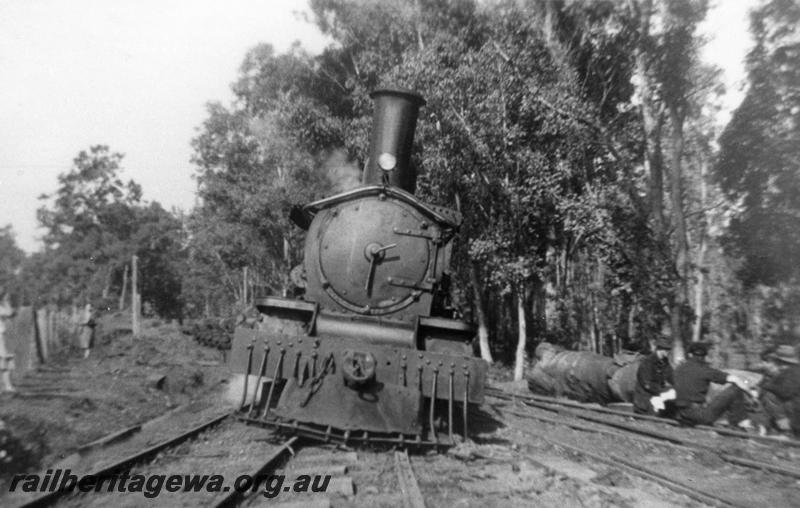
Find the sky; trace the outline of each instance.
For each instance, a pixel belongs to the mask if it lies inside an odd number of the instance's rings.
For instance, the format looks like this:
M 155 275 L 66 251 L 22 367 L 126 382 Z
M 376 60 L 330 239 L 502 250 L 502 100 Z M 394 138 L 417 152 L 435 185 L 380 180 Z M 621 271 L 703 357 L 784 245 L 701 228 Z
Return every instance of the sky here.
M 190 142 L 206 117 L 205 104 L 215 100 L 229 105 L 233 97 L 229 87 L 247 50 L 264 41 L 282 52 L 298 39 L 309 52 L 319 52 L 329 41 L 296 13 L 306 9 L 306 1 L 281 0 L 0 0 L 0 227 L 11 223 L 19 246 L 30 253 L 40 248 L 43 231 L 37 228 L 36 211 L 42 204 L 37 196 L 56 191 L 58 174 L 69 171 L 73 157 L 97 143 L 124 154 L 122 178 L 135 180 L 143 186 L 144 199 L 189 211 L 195 202 L 195 189 Z M 729 92 L 723 102 L 726 109 L 717 121 L 724 123 L 743 96 L 744 71 L 742 61 L 749 47 L 747 10 L 754 0 L 717 0 L 701 30 L 711 38 L 703 57 L 724 69 L 724 81 Z

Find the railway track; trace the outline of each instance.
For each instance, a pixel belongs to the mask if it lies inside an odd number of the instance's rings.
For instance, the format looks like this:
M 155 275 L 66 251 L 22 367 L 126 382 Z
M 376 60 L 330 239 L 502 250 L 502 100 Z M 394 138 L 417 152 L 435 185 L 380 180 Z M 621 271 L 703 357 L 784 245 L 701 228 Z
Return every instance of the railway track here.
M 656 484 L 688 499 L 711 506 L 738 507 L 754 505 L 751 500 L 728 495 L 720 485 L 710 489 L 697 482 L 679 477 L 673 472 L 701 459 L 720 462 L 728 466 L 713 465 L 714 473 L 750 471 L 768 472 L 786 479 L 782 488 L 798 491 L 800 472 L 790 465 L 761 459 L 776 449 L 772 440 L 752 442 L 738 455 L 714 443 L 748 443 L 742 439 L 726 440 L 728 436 L 707 434 L 705 440 L 696 440 L 661 420 L 636 418 L 624 412 L 599 411 L 572 403 L 564 404 L 492 390 L 487 404 L 507 425 L 506 430 L 526 436 L 526 440 L 515 440 L 512 455 L 506 460 L 477 463 L 465 469 L 465 478 L 480 475 L 472 487 L 463 487 L 469 480 L 460 480 L 452 487 L 441 488 L 443 464 L 455 460 L 447 455 L 409 457 L 405 451 L 351 450 L 305 442 L 296 437 L 281 437 L 255 426 L 245 425 L 225 414 L 212 417 L 168 438 L 117 459 L 111 459 L 89 472 L 101 478 L 131 470 L 138 474 L 191 473 L 222 472 L 228 487 L 234 478 L 246 476 L 256 481 L 273 476 L 286 477 L 286 484 L 272 494 L 279 499 L 267 499 L 263 485 L 245 484 L 212 493 L 182 492 L 166 493 L 154 500 L 144 500 L 141 493 L 101 492 L 90 494 L 49 493 L 14 506 L 139 506 L 148 501 L 167 506 L 257 506 L 276 502 L 283 507 L 384 506 L 425 507 L 423 494 L 472 496 L 469 506 L 480 496 L 486 468 L 507 468 L 510 476 L 527 474 L 524 466 L 521 473 L 514 464 L 522 458 L 533 463 L 545 456 L 574 456 L 596 470 L 599 463 L 637 478 L 649 496 L 664 496 L 664 491 L 651 485 Z M 313 473 L 331 476 L 326 492 L 293 492 L 292 484 L 298 476 Z M 665 470 L 662 464 L 651 465 L 644 460 L 647 454 L 674 458 L 675 470 Z M 539 481 L 554 488 L 547 475 L 536 474 Z M 597 488 L 584 481 L 583 492 L 597 492 Z M 602 450 L 597 448 L 598 438 L 610 437 Z M 109 435 L 123 440 L 131 429 Z M 765 504 L 775 506 L 791 505 L 779 501 Z M 422 475 L 419 482 L 413 470 L 418 468 Z M 693 471 L 705 471 L 695 463 Z M 501 434 L 494 434 L 493 439 L 505 439 Z M 561 452 L 547 452 L 550 447 Z M 565 429 L 576 433 L 567 435 Z
M 697 501 L 714 506 L 751 506 L 750 502 L 743 502 L 724 494 L 709 492 L 696 486 L 697 482 L 690 478 L 686 481 L 681 481 L 672 474 L 662 472 L 644 463 L 641 456 L 632 458 L 621 455 L 612 450 L 604 453 L 593 451 L 591 446 L 581 446 L 577 440 L 568 442 L 554 437 L 546 432 L 534 432 L 521 422 L 533 420 L 552 426 L 570 428 L 586 434 L 613 436 L 619 448 L 624 448 L 624 441 L 635 441 L 662 449 L 665 456 L 681 457 L 697 453 L 723 461 L 735 467 L 781 475 L 787 478 L 786 482 L 800 480 L 800 471 L 788 461 L 782 464 L 777 461 L 775 442 L 783 444 L 782 440 L 760 440 L 760 449 L 750 445 L 744 448 L 740 447 L 737 454 L 731 453 L 718 443 L 700 442 L 684 436 L 688 429 L 681 429 L 681 434 L 653 428 L 657 423 L 672 431 L 673 426 L 659 418 L 638 418 L 640 424 L 631 424 L 632 414 L 601 408 L 589 407 L 574 403 L 536 396 L 520 395 L 490 389 L 488 395 L 501 401 L 489 404 L 520 432 L 581 456 L 589 460 L 607 464 L 655 482 L 671 490 L 688 496 Z M 738 432 L 734 434 L 719 433 L 719 437 L 731 437 L 742 438 L 748 436 Z M 749 455 L 761 455 L 756 459 L 741 456 L 742 451 Z
M 266 478 L 275 473 L 280 462 L 288 455 L 293 456 L 295 452 L 292 447 L 296 445 L 298 441 L 298 437 L 291 437 L 281 445 L 261 464 L 249 476 L 254 479 L 253 484 L 245 491 L 236 489 L 232 490 L 219 501 L 211 505 L 215 508 L 232 508 L 240 505 L 248 497 L 248 493 L 253 494 L 258 491 L 259 486 L 257 483 L 259 478 Z
M 655 416 L 638 414 L 636 413 L 597 406 L 589 406 L 573 401 L 532 394 L 523 394 L 505 392 L 494 388 L 487 388 L 486 395 L 508 400 L 513 399 L 524 401 L 530 405 L 552 405 L 617 416 L 636 420 L 653 422 L 674 427 L 681 427 L 680 423 L 674 420 Z M 741 438 L 768 444 L 774 444 L 786 447 L 800 448 L 800 441 L 770 436 L 762 436 L 732 429 L 703 425 L 693 426 L 694 429 L 709 431 L 725 437 Z
M 267 503 L 289 507 L 372 506 L 403 506 L 409 508 L 424 508 L 424 501 L 406 451 L 389 450 L 356 452 L 327 445 L 313 444 L 298 437 L 287 437 L 236 421 L 228 413 L 211 418 L 149 446 L 119 458 L 104 457 L 105 450 L 94 450 L 103 466 L 91 469 L 72 471 L 76 477 L 93 476 L 102 487 L 84 494 L 75 490 L 49 492 L 33 498 L 0 500 L 0 505 L 21 507 L 70 507 L 138 506 L 147 505 L 226 508 L 238 506 L 260 506 Z M 117 481 L 121 476 L 150 478 L 160 475 L 166 477 L 182 474 L 205 475 L 216 474 L 225 479 L 223 487 L 213 490 L 163 490 L 152 496 L 144 496 L 142 491 L 134 492 L 106 488 L 110 481 Z M 304 475 L 313 478 L 312 489 L 297 490 L 298 482 Z M 127 428 L 125 433 L 116 432 L 109 435 L 117 439 L 130 432 Z M 362 484 L 363 490 L 357 494 L 354 486 Z M 319 479 L 324 488 L 316 489 Z
M 116 460 L 109 464 L 84 474 L 93 476 L 99 480 L 103 480 L 125 471 L 136 465 L 152 458 L 163 451 L 181 444 L 218 425 L 231 415 L 224 414 L 209 419 L 181 433 L 135 453 Z M 18 505 L 21 508 L 39 508 L 51 506 L 66 497 L 72 495 L 72 491 L 55 490 Z
M 397 475 L 399 488 L 402 498 L 404 508 L 425 508 L 425 504 L 415 475 L 411 466 L 407 451 L 395 451 L 394 455 L 395 471 Z
M 721 459 L 736 465 L 777 473 L 791 478 L 800 479 L 800 470 L 790 464 L 780 465 L 774 463 L 774 456 L 771 462 L 755 459 L 749 459 L 721 452 L 715 447 L 681 436 L 629 423 L 609 420 L 609 419 L 590 415 L 591 409 L 583 411 L 558 408 L 548 404 L 538 404 L 522 401 L 523 407 L 529 411 L 521 416 L 528 417 L 551 423 L 565 423 L 577 429 L 617 436 L 622 436 L 622 432 L 607 430 L 593 426 L 571 422 L 565 422 L 563 416 L 570 417 L 634 434 L 633 438 L 644 437 L 685 448 L 717 453 Z M 562 419 L 550 418 L 534 412 L 538 409 L 557 414 Z

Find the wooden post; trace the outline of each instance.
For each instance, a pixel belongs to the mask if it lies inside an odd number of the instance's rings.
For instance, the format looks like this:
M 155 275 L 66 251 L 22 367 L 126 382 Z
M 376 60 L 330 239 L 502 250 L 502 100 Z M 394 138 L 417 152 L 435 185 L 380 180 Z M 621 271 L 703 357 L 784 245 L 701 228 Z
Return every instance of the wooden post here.
M 134 337 L 137 337 L 140 333 L 140 312 L 138 288 L 138 256 L 134 255 L 132 256 L 131 273 L 131 281 L 132 307 L 131 311 L 132 315 L 132 332 Z
M 121 311 L 124 309 L 125 295 L 126 294 L 128 281 L 129 265 L 126 264 L 124 268 L 122 289 L 120 294 L 119 305 L 118 309 Z
M 49 340 L 48 331 L 48 312 L 47 307 L 38 308 L 32 307 L 32 310 L 34 322 L 34 332 L 33 334 L 36 341 L 36 348 L 40 362 L 43 363 L 47 363 L 49 357 L 48 344 Z
M 242 305 L 242 309 L 246 309 L 248 304 L 248 268 L 246 265 L 243 269 L 243 278 L 242 301 L 243 299 Z
M 56 348 L 58 340 L 56 328 L 56 313 L 54 309 L 48 304 L 45 308 L 48 310 L 47 314 L 48 320 L 47 327 L 48 325 L 48 336 L 49 344 L 52 348 Z
M 71 313 L 69 319 L 70 340 L 73 345 L 77 345 L 77 338 L 80 332 L 80 317 L 79 317 L 77 305 L 73 302 L 71 309 Z
M 283 252 L 285 267 L 285 271 L 283 281 L 282 295 L 284 298 L 288 297 L 289 280 L 289 274 L 291 270 L 290 245 L 288 237 L 284 236 L 283 239 Z

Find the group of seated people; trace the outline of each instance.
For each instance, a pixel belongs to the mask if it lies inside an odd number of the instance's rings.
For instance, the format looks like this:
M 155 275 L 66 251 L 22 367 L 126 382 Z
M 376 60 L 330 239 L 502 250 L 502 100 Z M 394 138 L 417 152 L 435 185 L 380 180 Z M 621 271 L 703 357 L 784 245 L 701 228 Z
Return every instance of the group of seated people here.
M 688 358 L 673 370 L 669 360 L 672 343 L 668 337 L 660 336 L 655 342 L 655 350 L 642 360 L 637 371 L 637 380 L 634 396 L 634 410 L 641 414 L 657 414 L 675 419 L 687 425 L 711 425 L 726 414 L 730 425 L 740 427 L 747 430 L 756 429 L 763 435 L 769 432 L 789 432 L 800 438 L 800 361 L 794 347 L 790 345 L 782 345 L 764 356 L 765 377 L 757 386 L 753 386 L 745 379 L 711 367 L 705 360 L 711 345 L 699 342 L 689 344 L 687 348 Z M 724 389 L 709 399 L 708 394 L 711 383 L 726 385 Z M 756 402 L 764 410 L 748 413 L 749 402 Z

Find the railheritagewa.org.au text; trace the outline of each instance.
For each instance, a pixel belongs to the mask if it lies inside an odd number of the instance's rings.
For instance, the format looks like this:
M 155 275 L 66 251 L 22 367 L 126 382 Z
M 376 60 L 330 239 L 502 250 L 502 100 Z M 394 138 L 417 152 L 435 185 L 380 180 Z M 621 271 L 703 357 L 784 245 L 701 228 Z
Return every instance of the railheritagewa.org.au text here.
M 309 493 L 326 492 L 331 478 L 331 475 L 298 475 L 289 479 L 284 475 L 238 475 L 231 484 L 222 474 L 132 474 L 128 472 L 104 475 L 74 475 L 70 469 L 48 469 L 45 474 L 19 474 L 14 476 L 9 483 L 9 491 L 49 493 L 54 492 L 140 493 L 147 498 L 156 498 L 163 492 L 205 492 L 212 493 L 236 491 L 243 493 L 251 493 L 260 492 L 265 498 L 273 498 L 284 492 Z

